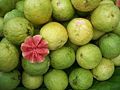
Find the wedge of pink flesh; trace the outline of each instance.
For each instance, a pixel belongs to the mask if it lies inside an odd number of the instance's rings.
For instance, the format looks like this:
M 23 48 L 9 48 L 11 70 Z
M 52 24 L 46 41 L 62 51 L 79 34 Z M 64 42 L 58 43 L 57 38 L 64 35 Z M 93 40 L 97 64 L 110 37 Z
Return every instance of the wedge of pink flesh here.
M 117 5 L 120 9 L 120 0 L 116 0 L 116 7 Z
M 38 62 L 42 62 L 46 59 L 45 58 L 49 53 L 48 45 L 47 41 L 46 41 L 43 39 L 42 38 L 40 35 L 36 35 L 32 37 L 30 36 L 25 39 L 24 43 L 21 44 L 21 47 L 22 55 L 25 59 L 30 61 L 32 63 Z

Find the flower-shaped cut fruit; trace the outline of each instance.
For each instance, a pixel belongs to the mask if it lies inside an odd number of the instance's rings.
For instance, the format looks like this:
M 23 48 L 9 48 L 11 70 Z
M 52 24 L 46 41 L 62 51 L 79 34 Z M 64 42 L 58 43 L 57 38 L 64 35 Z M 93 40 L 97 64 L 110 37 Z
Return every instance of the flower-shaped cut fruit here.
M 46 57 L 49 53 L 48 44 L 48 42 L 41 38 L 43 37 L 39 35 L 36 35 L 32 37 L 30 36 L 25 39 L 24 43 L 21 44 L 21 48 L 22 54 L 23 57 L 28 60 L 32 63 L 39 62 L 43 62 L 45 59 L 45 55 Z

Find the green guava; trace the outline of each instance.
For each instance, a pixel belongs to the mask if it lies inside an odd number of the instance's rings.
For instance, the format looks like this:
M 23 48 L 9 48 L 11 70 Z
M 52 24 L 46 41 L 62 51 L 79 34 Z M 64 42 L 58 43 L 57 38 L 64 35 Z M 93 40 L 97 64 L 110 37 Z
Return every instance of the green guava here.
M 23 42 L 26 37 L 33 35 L 34 31 L 33 25 L 26 19 L 22 17 L 16 17 L 12 19 L 5 23 L 4 27 L 3 31 L 4 30 L 3 32 L 6 39 L 7 39 L 14 44 L 19 45 Z
M 47 24 L 42 27 L 40 31 L 40 35 L 47 41 L 48 41 L 48 46 L 50 50 L 55 50 L 62 47 L 67 41 L 68 39 L 67 31 L 64 26 L 57 22 L 51 22 Z
M 117 57 L 120 53 L 120 37 L 117 35 L 113 33 L 109 33 L 107 34 L 106 34 L 102 37 L 100 38 L 99 42 L 99 46 L 103 56 L 106 58 L 110 58 L 111 59 Z
M 110 60 L 114 61 L 113 62 L 115 66 L 120 66 L 120 55 L 118 55 L 118 56 Z
M 115 29 L 113 30 L 113 34 L 114 33 L 120 36 L 120 20 L 119 23 Z
M 74 15 L 74 10 L 70 1 L 71 0 L 53 0 L 51 1 L 53 10 L 53 16 L 56 20 L 61 21 L 66 21 L 71 19 Z
M 4 43 L 0 42 L 0 71 L 7 72 L 11 71 L 12 70 L 17 67 L 19 60 L 19 54 L 17 48 L 11 44 L 7 43 Z
M 75 18 L 69 22 L 67 28 L 69 39 L 72 43 L 78 45 L 82 45 L 86 44 L 92 39 L 93 35 L 93 28 L 90 22 L 91 21 L 86 20 L 88 19 L 80 18 Z
M 0 37 L 3 37 L 3 30 L 4 20 L 1 16 L 0 18 Z
M 25 72 L 23 72 L 22 77 L 22 83 L 24 86 L 25 87 L 29 89 L 36 89 L 40 87 L 42 85 L 43 81 L 43 76 L 32 76 L 28 74 Z
M 48 22 L 52 14 L 52 6 L 50 0 L 25 0 L 24 5 L 24 13 L 26 18 L 34 24 L 38 24 L 37 25 L 46 23 L 47 22 Z
M 76 10 L 84 12 L 88 12 L 93 10 L 98 6 L 101 1 L 102 0 L 71 0 L 71 1 L 73 5 Z
M 24 13 L 20 11 L 16 10 L 18 9 L 14 9 L 11 11 L 6 13 L 4 17 L 4 22 L 10 21 L 9 20 L 14 18 L 17 17 L 24 17 Z
M 16 9 L 22 12 L 24 12 L 24 1 L 26 0 L 22 0 L 16 3 Z
M 118 7 L 114 5 L 114 3 L 113 2 L 109 0 L 110 1 L 106 0 L 108 1 L 104 0 L 106 1 L 102 1 L 100 5 L 98 5 L 100 6 L 96 8 L 93 12 L 91 16 L 91 21 L 95 29 L 106 32 L 109 32 L 115 29 L 115 26 L 116 28 L 120 20 L 120 11 Z
M 92 40 L 97 40 L 98 39 L 106 33 L 95 29 L 93 29 L 93 36 Z
M 22 60 L 22 66 L 23 68 L 28 74 L 33 75 L 41 75 L 45 74 L 48 70 L 50 65 L 50 60 L 48 56 L 46 57 L 44 62 L 36 63 L 30 63 L 30 61 L 23 59 Z
M 85 45 L 80 47 L 77 51 L 76 55 L 76 59 L 79 65 L 84 68 L 87 69 L 92 69 L 96 67 L 100 62 L 102 58 L 102 55 L 100 50 L 99 47 L 95 46 L 97 45 L 91 44 L 87 44 Z
M 19 85 L 20 81 L 20 73 L 16 70 L 13 71 L 5 73 L 7 72 L 0 72 L 0 90 L 13 90 L 14 89 Z
M 45 74 L 44 79 L 44 83 L 46 87 L 50 90 L 65 90 L 68 85 L 68 79 L 67 75 L 64 71 L 60 70 L 52 69 L 54 70 L 52 70 Z
M 92 72 L 94 76 L 94 78 L 95 78 L 100 81 L 103 81 L 108 79 L 113 75 L 114 71 L 115 67 L 114 69 L 114 64 L 111 60 L 104 58 L 103 58 L 98 66 L 93 69 Z
M 63 47 L 61 48 L 51 52 L 50 54 L 51 62 L 51 66 L 56 69 L 65 69 L 71 67 L 69 66 L 73 66 L 72 65 L 75 61 L 75 53 L 73 49 L 69 47 Z
M 75 69 L 70 73 L 69 78 L 69 82 L 71 86 L 74 90 L 85 90 L 91 87 L 93 82 L 93 77 L 92 73 L 88 70 L 81 68 L 77 68 Z

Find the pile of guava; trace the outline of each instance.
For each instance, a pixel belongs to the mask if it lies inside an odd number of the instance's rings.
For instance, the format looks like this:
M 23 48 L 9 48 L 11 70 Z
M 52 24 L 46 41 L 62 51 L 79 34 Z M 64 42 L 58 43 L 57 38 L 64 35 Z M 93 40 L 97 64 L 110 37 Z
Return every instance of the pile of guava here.
M 0 0 L 0 90 L 89 90 L 93 87 L 95 82 L 103 82 L 108 80 L 113 77 L 115 69 L 120 67 L 120 6 L 120 0 Z M 105 90 L 99 88 L 97 90 Z M 107 90 L 112 90 L 111 88 Z M 119 90 L 120 88 L 116 89 Z

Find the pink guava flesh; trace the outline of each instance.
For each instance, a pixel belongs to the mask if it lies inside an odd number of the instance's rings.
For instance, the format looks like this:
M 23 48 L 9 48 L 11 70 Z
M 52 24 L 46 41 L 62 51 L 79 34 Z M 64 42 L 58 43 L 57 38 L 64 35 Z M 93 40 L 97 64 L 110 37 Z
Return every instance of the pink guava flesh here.
M 120 0 L 116 0 L 116 7 L 117 5 L 120 9 Z
M 45 55 L 46 57 L 49 53 L 48 44 L 48 42 L 43 39 L 42 38 L 40 35 L 36 35 L 32 37 L 30 36 L 25 39 L 24 43 L 21 44 L 21 47 L 22 55 L 25 59 L 30 61 L 32 63 L 39 62 L 43 62 L 45 59 Z

